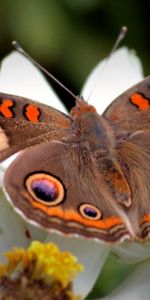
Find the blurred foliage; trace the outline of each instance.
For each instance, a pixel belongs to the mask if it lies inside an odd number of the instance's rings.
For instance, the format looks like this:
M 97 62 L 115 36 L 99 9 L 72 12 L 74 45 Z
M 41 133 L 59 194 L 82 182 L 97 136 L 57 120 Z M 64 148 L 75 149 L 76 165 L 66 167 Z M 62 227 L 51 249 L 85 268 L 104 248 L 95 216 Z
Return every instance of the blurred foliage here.
M 124 279 L 126 279 L 128 275 L 132 274 L 136 268 L 138 264 L 125 264 L 118 260 L 118 258 L 112 254 L 110 254 L 100 275 L 93 289 L 90 294 L 89 294 L 87 299 L 89 300 L 98 299 L 98 297 L 103 297 L 111 292 L 122 283 L 123 283 Z
M 16 40 L 35 58 L 43 65 L 57 76 L 69 87 L 76 93 L 79 94 L 82 85 L 87 75 L 97 62 L 109 54 L 122 24 L 128 26 L 128 33 L 122 44 L 126 44 L 129 47 L 136 49 L 144 64 L 146 74 L 148 74 L 150 66 L 149 57 L 150 46 L 149 37 L 150 28 L 149 23 L 150 1 L 132 0 L 122 1 L 116 0 L 112 1 L 108 0 L 40 0 L 13 0 L 0 0 L 0 59 L 12 50 L 11 41 Z M 73 105 L 72 99 L 65 100 L 69 96 L 56 86 L 56 89 L 69 108 Z
M 136 50 L 143 63 L 146 75 L 148 75 L 150 68 L 150 59 L 149 61 L 150 45 L 149 39 L 150 33 L 149 18 L 150 2 L 145 0 L 128 0 L 124 1 L 114 0 L 42 0 L 12 0 L 0 0 L 0 57 L 1 59 L 12 50 L 11 41 L 16 40 L 21 44 L 24 49 L 55 75 L 74 92 L 78 94 L 86 77 L 94 66 L 103 58 L 109 54 L 111 50 L 121 26 L 125 24 L 128 28 L 127 35 L 122 43 Z M 121 264 L 117 262 L 115 258 L 111 256 L 102 274 L 90 299 L 101 294 L 104 294 L 110 290 L 132 270 L 131 266 L 125 267 Z M 52 83 L 63 101 L 69 109 L 74 104 L 72 99 L 59 87 Z

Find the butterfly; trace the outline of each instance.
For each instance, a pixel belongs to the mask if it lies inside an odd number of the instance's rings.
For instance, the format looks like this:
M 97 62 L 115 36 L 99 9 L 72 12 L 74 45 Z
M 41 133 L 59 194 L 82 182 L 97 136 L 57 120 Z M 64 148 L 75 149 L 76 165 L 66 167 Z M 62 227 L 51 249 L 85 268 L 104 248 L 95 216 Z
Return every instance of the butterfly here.
M 149 200 L 150 190 L 149 184 L 150 170 L 150 119 L 149 115 L 150 103 L 150 76 L 128 90 L 111 103 L 101 117 L 94 107 L 90 105 L 81 97 L 76 98 L 76 104 L 67 115 L 53 108 L 29 99 L 1 93 L 0 98 L 0 162 L 20 150 L 26 149 L 12 162 L 5 175 L 4 187 L 9 199 L 15 210 L 19 213 L 29 222 L 44 228 L 48 231 L 57 231 L 67 235 L 77 235 L 113 243 L 126 239 L 133 240 L 146 240 L 150 234 L 150 204 Z

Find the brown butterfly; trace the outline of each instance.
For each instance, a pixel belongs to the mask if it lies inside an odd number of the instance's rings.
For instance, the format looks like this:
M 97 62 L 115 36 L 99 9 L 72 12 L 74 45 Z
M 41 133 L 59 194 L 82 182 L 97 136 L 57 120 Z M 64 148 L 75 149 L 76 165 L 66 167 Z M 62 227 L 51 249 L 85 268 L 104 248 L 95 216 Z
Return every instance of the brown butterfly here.
M 68 116 L 53 108 L 25 98 L 0 93 L 0 161 L 21 150 L 25 149 L 10 166 L 7 171 L 4 180 L 5 189 L 14 208 L 27 220 L 50 231 L 58 231 L 70 235 L 79 235 L 109 242 L 121 241 L 127 238 L 131 240 L 144 240 L 150 236 L 150 186 L 149 182 L 150 174 L 150 76 L 124 93 L 114 101 L 100 117 L 95 108 L 87 103 L 81 98 L 76 99 L 76 104 Z

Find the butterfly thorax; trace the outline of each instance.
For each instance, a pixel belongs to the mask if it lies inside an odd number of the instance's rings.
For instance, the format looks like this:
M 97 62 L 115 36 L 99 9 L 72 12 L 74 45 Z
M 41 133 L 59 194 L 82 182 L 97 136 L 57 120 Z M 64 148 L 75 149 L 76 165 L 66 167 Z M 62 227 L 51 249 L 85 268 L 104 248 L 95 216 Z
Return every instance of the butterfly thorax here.
M 75 119 L 79 118 L 80 115 L 85 113 L 88 112 L 96 112 L 96 111 L 95 107 L 90 105 L 81 97 L 82 98 L 77 98 L 76 105 L 71 109 L 70 113 L 71 117 L 75 120 Z
M 110 149 L 115 147 L 115 141 L 113 131 L 111 126 L 103 117 L 99 115 L 94 107 L 90 105 L 82 99 L 78 99 L 76 106 L 72 108 L 70 114 L 73 120 L 72 129 L 78 141 L 90 148 L 91 150 L 102 149 L 102 151 Z
M 116 147 L 116 142 L 113 129 L 110 123 L 104 117 L 99 115 L 94 107 L 89 105 L 83 100 L 81 99 L 77 104 L 71 111 L 71 115 L 73 119 L 72 127 L 73 135 L 71 133 L 71 143 L 74 149 L 76 148 L 76 153 L 77 165 L 80 165 L 80 172 L 84 170 L 85 176 L 89 169 L 94 170 L 96 175 L 98 169 L 102 176 L 109 190 L 112 197 L 118 199 L 118 203 L 122 203 L 125 207 L 129 207 L 131 199 L 130 189 L 119 161 L 118 159 Z M 74 151 L 73 149 L 73 154 L 72 158 L 74 161 Z

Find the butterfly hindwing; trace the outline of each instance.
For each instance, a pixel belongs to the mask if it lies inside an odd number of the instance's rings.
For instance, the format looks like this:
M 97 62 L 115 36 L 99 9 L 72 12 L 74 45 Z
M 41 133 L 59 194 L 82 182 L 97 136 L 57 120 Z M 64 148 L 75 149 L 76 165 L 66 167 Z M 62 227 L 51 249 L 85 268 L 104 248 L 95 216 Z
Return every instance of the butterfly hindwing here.
M 54 142 L 45 143 L 35 146 L 24 152 L 14 161 L 7 171 L 4 182 L 5 189 L 10 198 L 14 208 L 28 221 L 37 225 L 45 228 L 50 232 L 56 230 L 71 235 L 81 235 L 90 238 L 94 238 L 100 240 L 104 240 L 108 242 L 115 242 L 131 236 L 116 209 L 113 210 L 110 201 L 114 201 L 110 196 L 105 186 L 93 176 L 95 171 L 91 172 L 90 157 L 87 152 L 88 164 L 86 160 L 86 169 L 84 160 L 81 156 L 81 152 L 74 148 L 72 144 L 61 142 Z M 82 165 L 79 163 L 82 159 Z
M 123 163 L 122 164 L 126 178 L 130 185 L 132 197 L 131 203 L 127 211 L 128 217 L 134 229 L 136 238 L 142 239 L 148 238 L 150 234 L 150 182 L 149 184 L 150 176 L 150 132 L 140 131 L 130 136 L 130 137 L 118 144 L 117 149 L 120 159 Z

